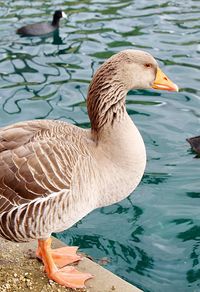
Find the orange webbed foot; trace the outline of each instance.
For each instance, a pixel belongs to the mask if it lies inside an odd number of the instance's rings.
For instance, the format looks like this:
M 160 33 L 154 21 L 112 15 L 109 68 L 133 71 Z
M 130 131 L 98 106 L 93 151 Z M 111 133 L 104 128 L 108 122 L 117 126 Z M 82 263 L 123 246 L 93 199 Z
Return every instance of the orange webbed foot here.
M 62 247 L 57 249 L 52 249 L 48 252 L 50 252 L 54 262 L 58 268 L 61 268 L 65 266 L 78 261 L 82 259 L 82 256 L 77 254 L 76 254 L 78 247 L 70 246 L 71 247 L 67 246 L 66 247 Z M 38 248 L 36 252 L 36 256 L 40 259 L 42 259 L 41 256 L 40 248 Z
M 59 284 L 71 288 L 85 288 L 85 281 L 93 277 L 90 273 L 82 273 L 77 270 L 72 266 L 68 266 L 58 269 L 58 266 L 62 266 L 80 260 L 81 256 L 76 255 L 77 247 L 65 247 L 54 250 L 51 249 L 51 238 L 44 240 L 38 240 L 38 248 L 36 254 L 44 263 L 45 270 L 49 279 L 53 280 Z
M 89 273 L 83 273 L 77 270 L 73 267 L 72 266 L 68 266 L 58 270 L 50 274 L 49 277 L 50 278 L 59 284 L 70 288 L 85 288 L 85 281 L 94 277 Z

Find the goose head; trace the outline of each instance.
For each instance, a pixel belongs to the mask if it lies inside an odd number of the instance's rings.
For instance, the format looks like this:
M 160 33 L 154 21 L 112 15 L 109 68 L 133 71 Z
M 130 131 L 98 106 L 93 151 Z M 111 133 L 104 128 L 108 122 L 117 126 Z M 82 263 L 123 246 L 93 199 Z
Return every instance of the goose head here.
M 152 55 L 147 52 L 138 50 L 128 49 L 130 50 L 125 50 L 118 53 L 113 56 L 107 61 L 107 66 L 115 67 L 115 78 L 117 77 L 123 83 L 126 90 L 128 91 L 132 89 L 150 89 L 152 88 L 162 90 L 174 91 L 178 91 L 177 85 L 172 82 L 162 71 L 159 67 L 157 62 Z
M 138 50 L 129 49 L 120 52 L 114 55 L 105 62 L 100 67 L 96 72 L 89 87 L 87 102 L 88 113 L 91 123 L 91 127 L 94 132 L 99 132 L 104 125 L 112 125 L 114 121 L 123 118 L 125 111 L 125 99 L 128 91 L 132 89 L 153 89 L 173 91 L 178 91 L 177 85 L 170 80 L 162 71 L 159 67 L 157 61 L 147 52 Z

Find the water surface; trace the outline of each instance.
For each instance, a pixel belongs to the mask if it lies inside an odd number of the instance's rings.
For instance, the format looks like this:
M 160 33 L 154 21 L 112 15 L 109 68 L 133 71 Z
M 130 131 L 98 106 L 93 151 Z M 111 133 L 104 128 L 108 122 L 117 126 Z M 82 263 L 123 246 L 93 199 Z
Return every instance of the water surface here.
M 82 251 L 89 254 L 97 261 L 106 256 L 109 261 L 106 267 L 123 278 L 146 291 L 155 292 L 175 292 L 200 291 L 200 209 L 199 205 L 200 195 L 200 160 L 195 159 L 185 139 L 191 136 L 200 134 L 200 104 L 199 91 L 200 47 L 199 43 L 200 35 L 200 2 L 195 0 L 181 1 L 150 0 L 132 1 L 107 0 L 103 1 L 68 1 L 58 0 L 39 1 L 7 0 L 0 2 L 0 126 L 28 119 L 61 119 L 85 127 L 89 127 L 85 100 L 89 83 L 95 70 L 107 58 L 113 54 L 127 48 L 143 49 L 153 54 L 158 59 L 162 69 L 181 89 L 179 93 L 172 93 L 148 90 L 130 92 L 127 98 L 127 108 L 130 115 L 142 133 L 148 153 L 148 162 L 144 177 L 139 187 L 130 197 L 118 204 L 108 207 L 96 210 L 69 230 L 57 236 L 68 244 L 79 245 Z M 45 38 L 21 38 L 15 34 L 15 29 L 27 23 L 50 19 L 53 11 L 58 8 L 64 9 L 68 16 L 68 20 L 62 20 L 59 34 Z

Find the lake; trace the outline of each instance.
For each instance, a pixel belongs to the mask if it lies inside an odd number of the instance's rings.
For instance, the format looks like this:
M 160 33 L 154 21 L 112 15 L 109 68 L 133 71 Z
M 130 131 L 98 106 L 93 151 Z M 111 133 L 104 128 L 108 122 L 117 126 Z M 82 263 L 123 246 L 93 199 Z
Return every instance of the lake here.
M 67 244 L 80 246 L 81 251 L 93 257 L 97 262 L 103 258 L 108 262 L 105 267 L 146 292 L 200 292 L 200 159 L 196 159 L 185 139 L 191 136 L 200 135 L 200 42 L 200 2 L 193 0 L 183 1 L 147 0 L 135 1 L 103 0 L 65 1 L 61 0 L 49 1 L 41 1 L 5 0 L 0 3 L 0 126 L 28 119 L 58 119 L 67 121 L 82 127 L 89 127 L 89 123 L 85 101 L 89 83 L 95 71 L 106 58 L 123 49 L 132 48 L 146 50 L 155 56 L 163 71 L 181 88 L 178 93 L 149 90 L 138 90 L 129 92 L 127 99 L 127 111 L 140 130 L 145 142 L 148 157 L 147 166 L 143 179 L 136 191 L 125 200 L 117 204 L 94 211 L 71 229 L 56 236 Z M 15 34 L 15 30 L 25 24 L 51 19 L 55 9 L 62 9 L 69 15 L 67 20 L 62 19 L 58 35 L 45 37 L 23 38 Z

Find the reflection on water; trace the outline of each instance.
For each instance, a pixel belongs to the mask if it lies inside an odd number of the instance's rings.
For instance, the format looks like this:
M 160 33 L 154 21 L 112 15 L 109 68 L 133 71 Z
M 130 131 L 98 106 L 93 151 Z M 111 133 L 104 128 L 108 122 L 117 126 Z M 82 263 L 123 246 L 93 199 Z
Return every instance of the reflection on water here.
M 59 30 L 58 28 L 55 32 L 54 30 L 53 36 L 53 40 L 52 44 L 58 45 L 62 45 L 63 43 L 63 41 L 59 34 Z
M 198 1 L 193 0 L 185 1 L 146 0 L 136 1 L 120 0 L 102 1 L 91 0 L 83 1 L 40 1 L 25 1 L 9 0 L 1 3 L 0 16 L 0 126 L 27 119 L 62 119 L 83 127 L 89 127 L 85 98 L 90 80 L 98 66 L 114 53 L 127 48 L 143 49 L 148 51 L 154 55 L 165 72 L 181 89 L 179 93 L 171 93 L 148 90 L 131 91 L 127 98 L 128 113 L 138 126 L 143 136 L 146 145 L 148 157 L 147 168 L 141 184 L 131 196 L 119 204 L 96 210 L 68 231 L 56 235 L 69 244 L 79 245 L 83 252 L 90 254 L 96 261 L 106 256 L 108 259 L 107 268 L 146 291 L 155 292 L 175 292 L 200 291 L 200 256 L 199 201 L 200 193 L 199 170 L 199 159 L 194 159 L 185 138 L 200 134 L 199 87 L 199 65 L 200 9 Z M 55 7 L 68 13 L 68 19 L 61 22 L 60 29 L 51 35 L 43 37 L 22 38 L 14 33 L 17 28 L 28 23 L 46 21 L 53 12 Z

